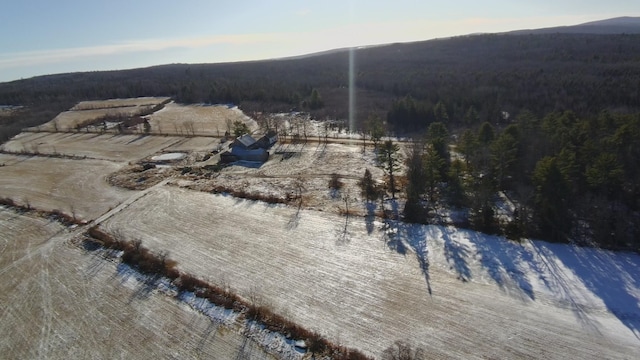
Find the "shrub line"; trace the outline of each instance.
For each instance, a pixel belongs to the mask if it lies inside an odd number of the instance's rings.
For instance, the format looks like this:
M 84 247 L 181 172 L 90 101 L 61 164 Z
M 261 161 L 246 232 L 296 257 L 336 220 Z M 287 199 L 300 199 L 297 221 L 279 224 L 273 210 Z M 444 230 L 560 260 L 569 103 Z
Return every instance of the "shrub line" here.
M 57 153 L 42 153 L 38 151 L 31 152 L 27 151 L 20 151 L 0 150 L 0 153 L 5 154 L 11 155 L 28 156 L 34 156 L 52 158 L 57 158 L 77 160 L 92 159 L 96 158 L 90 158 L 86 156 L 72 155 L 63 154 Z
M 23 205 L 18 204 L 12 199 L 8 197 L 0 198 L 0 204 L 13 210 L 20 213 L 32 213 L 42 217 L 49 218 L 58 222 L 65 226 L 79 225 L 83 225 L 86 223 L 84 221 L 73 216 L 66 214 L 61 211 L 57 209 L 51 210 L 51 211 L 33 208 L 29 204 Z

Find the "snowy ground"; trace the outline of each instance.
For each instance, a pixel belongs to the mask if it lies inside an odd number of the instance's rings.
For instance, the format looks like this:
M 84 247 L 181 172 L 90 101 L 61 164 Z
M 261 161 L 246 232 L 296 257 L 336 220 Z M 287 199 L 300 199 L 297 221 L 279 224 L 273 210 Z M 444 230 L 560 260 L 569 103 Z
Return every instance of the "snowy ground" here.
M 65 155 L 124 162 L 135 161 L 160 151 L 166 148 L 183 142 L 185 138 L 158 136 L 101 134 L 91 133 L 37 133 L 23 132 L 1 146 L 2 150 L 10 152 L 25 152 L 32 153 Z
M 155 285 L 139 280 L 129 271 L 115 262 L 106 260 L 97 253 L 87 251 L 69 241 L 75 235 L 55 223 L 42 226 L 42 219 L 20 215 L 0 208 L 0 231 L 4 245 L 0 254 L 0 274 L 3 280 L 0 284 L 0 358 L 7 359 L 163 359 L 169 358 L 208 359 L 273 359 L 253 340 L 246 337 L 236 328 L 214 320 L 208 314 L 194 310 L 194 305 L 163 294 Z
M 269 161 L 265 163 L 237 162 L 223 169 L 216 177 L 189 181 L 176 181 L 179 185 L 206 191 L 217 185 L 229 188 L 242 189 L 250 193 L 273 195 L 282 199 L 296 192 L 295 182 L 301 180 L 304 184 L 304 207 L 337 212 L 345 208 L 343 197 L 349 196 L 349 202 L 354 203 L 354 210 L 361 210 L 355 204 L 361 197 L 361 191 L 357 184 L 362 177 L 366 169 L 370 170 L 375 179 L 383 179 L 383 171 L 376 166 L 375 157 L 370 147 L 363 153 L 361 147 L 349 145 L 309 143 L 311 144 L 278 144 L 272 149 Z M 339 177 L 344 186 L 339 192 L 328 188 L 329 181 L 334 173 Z
M 135 98 L 114 99 L 100 100 L 82 101 L 69 110 L 81 110 L 100 109 L 113 108 L 137 106 L 156 106 L 170 99 L 167 97 L 139 97 Z
M 246 297 L 257 297 L 280 313 L 339 342 L 377 356 L 396 339 L 403 339 L 424 348 L 434 356 L 471 358 L 631 358 L 640 356 L 639 278 L 640 257 L 634 254 L 623 254 L 529 241 L 522 246 L 498 238 L 453 228 L 386 223 L 363 217 L 347 219 L 331 213 L 293 209 L 163 186 L 154 190 L 106 222 L 106 230 L 137 239 L 153 249 L 167 251 L 182 269 L 231 288 Z
M 345 144 L 277 144 L 266 164 L 237 163 L 207 178 L 156 169 L 159 184 L 144 191 L 128 191 L 110 186 L 104 179 L 135 161 L 166 152 L 187 152 L 189 162 L 211 150 L 220 140 L 214 137 L 179 137 L 66 133 L 23 133 L 4 145 L 6 150 L 86 156 L 84 160 L 0 154 L 0 196 L 47 210 L 57 209 L 101 222 L 107 231 L 141 241 L 156 251 L 167 251 L 181 269 L 231 289 L 335 341 L 377 357 L 397 339 L 425 349 L 432 358 L 499 358 L 640 359 L 640 256 L 536 241 L 515 243 L 496 237 L 450 227 L 411 225 L 363 215 L 379 213 L 378 205 L 363 206 L 356 183 L 368 167 L 376 180 L 382 178 L 370 147 L 363 154 L 361 142 L 345 132 L 329 134 Z M 177 301 L 111 261 L 70 241 L 86 229 L 66 229 L 56 223 L 0 208 L 0 349 L 11 358 L 269 358 L 249 336 L 243 336 L 238 327 L 224 327 L 189 296 Z M 226 129 L 227 119 L 241 119 L 254 128 L 258 126 L 238 110 L 219 106 L 186 106 L 171 104 L 150 116 L 153 133 L 155 124 L 183 134 L 188 127 L 209 136 Z M 171 184 L 201 188 L 218 184 L 253 192 L 282 195 L 294 192 L 296 180 L 304 181 L 303 208 L 274 205 L 184 189 Z M 80 104 L 78 114 L 100 106 L 115 110 L 141 105 L 123 98 L 120 103 Z M 324 132 L 322 124 L 310 120 L 306 125 L 294 121 L 293 127 L 305 126 L 310 140 Z M 340 192 L 332 192 L 327 185 L 332 173 L 337 173 L 346 184 Z M 347 193 L 356 216 L 339 216 Z
M 188 135 L 223 136 L 230 126 L 230 131 L 234 131 L 232 125 L 234 121 L 240 121 L 244 123 L 253 131 L 257 130 L 258 126 L 254 120 L 247 116 L 240 110 L 236 107 L 229 107 L 225 105 L 187 105 L 177 104 L 172 102 L 168 104 L 162 109 L 146 117 L 149 121 L 152 133 L 157 134 Z

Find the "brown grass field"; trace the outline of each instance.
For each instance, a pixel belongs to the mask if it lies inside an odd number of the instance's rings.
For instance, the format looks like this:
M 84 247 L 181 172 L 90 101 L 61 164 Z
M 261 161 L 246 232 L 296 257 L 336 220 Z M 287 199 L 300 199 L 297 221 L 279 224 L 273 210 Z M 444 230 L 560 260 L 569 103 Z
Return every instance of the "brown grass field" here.
M 273 359 L 257 345 L 234 328 L 219 324 L 171 297 L 150 289 L 145 283 L 135 280 L 121 270 L 116 263 L 84 250 L 69 240 L 75 235 L 55 224 L 50 224 L 41 219 L 20 215 L 0 208 L 0 231 L 4 248 L 0 255 L 0 273 L 3 280 L 0 284 L 0 354 L 3 359 L 138 359 L 142 358 L 221 359 Z
M 69 110 L 80 110 L 101 109 L 125 107 L 140 106 L 155 106 L 171 99 L 167 97 L 140 97 L 136 98 L 114 99 L 102 100 L 82 101 Z
M 223 136 L 229 125 L 236 121 L 243 121 L 253 131 L 258 129 L 257 123 L 237 109 L 229 108 L 224 105 L 185 105 L 173 103 L 169 103 L 162 109 L 148 116 L 149 122 L 151 126 L 151 132 L 156 133 L 174 135 L 190 135 L 213 136 L 219 137 Z
M 0 197 L 8 197 L 20 204 L 28 203 L 33 207 L 49 211 L 57 209 L 67 214 L 76 216 L 81 219 L 88 220 L 93 219 L 120 203 L 130 195 L 130 191 L 113 187 L 107 184 L 105 177 L 121 168 L 124 165 L 102 160 L 77 160 L 0 154 L 0 164 L 5 165 L 0 167 Z
M 120 162 L 127 162 L 136 161 L 161 151 L 172 146 L 185 141 L 182 137 L 176 137 L 133 135 L 125 135 L 86 133 L 70 133 L 22 132 L 0 147 L 4 151 L 15 153 L 25 152 L 51 155 L 54 154 L 101 159 Z
M 98 101 L 86 101 L 78 104 L 68 111 L 62 112 L 50 121 L 32 129 L 38 131 L 71 131 L 75 130 L 77 126 L 86 124 L 106 116 L 113 117 L 123 116 L 128 117 L 139 115 L 168 100 L 168 98 L 161 98 L 141 97 L 143 98 L 121 99 L 117 99 Z

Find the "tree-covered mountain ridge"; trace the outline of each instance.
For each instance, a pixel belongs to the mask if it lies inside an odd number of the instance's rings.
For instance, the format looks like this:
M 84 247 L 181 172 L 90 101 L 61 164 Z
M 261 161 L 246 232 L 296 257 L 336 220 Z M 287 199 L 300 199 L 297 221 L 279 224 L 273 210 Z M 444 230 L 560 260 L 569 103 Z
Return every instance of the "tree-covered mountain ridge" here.
M 357 93 L 358 120 L 366 119 L 371 112 L 384 116 L 394 100 L 407 96 L 433 104 L 444 100 L 454 117 L 460 117 L 471 104 L 486 118 L 497 116 L 503 110 L 514 113 L 523 107 L 541 115 L 553 110 L 569 109 L 581 114 L 598 112 L 604 108 L 624 111 L 637 109 L 640 105 L 640 18 L 619 18 L 575 26 L 514 33 L 473 35 L 408 43 L 401 43 L 322 53 L 303 57 L 246 62 L 207 64 L 173 64 L 126 70 L 58 74 L 0 83 L 0 104 L 51 107 L 62 102 L 61 110 L 79 100 L 158 95 L 171 96 L 182 102 L 231 102 L 248 107 L 269 110 L 285 110 L 299 108 L 315 87 L 323 96 L 325 108 L 313 109 L 317 117 L 326 116 L 344 118 L 348 110 L 349 57 L 354 56 Z M 621 25 L 626 31 L 617 31 Z

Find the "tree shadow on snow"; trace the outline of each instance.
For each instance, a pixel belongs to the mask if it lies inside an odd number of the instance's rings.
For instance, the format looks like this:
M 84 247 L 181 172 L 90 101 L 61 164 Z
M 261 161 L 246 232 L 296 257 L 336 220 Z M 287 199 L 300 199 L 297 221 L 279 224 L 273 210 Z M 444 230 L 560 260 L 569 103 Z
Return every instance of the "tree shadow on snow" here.
M 632 253 L 616 252 L 592 248 L 586 248 L 565 244 L 557 244 L 540 241 L 527 241 L 528 246 L 510 242 L 502 238 L 469 231 L 466 236 L 474 244 L 481 259 L 481 263 L 491 278 L 507 293 L 520 296 L 524 299 L 536 300 L 531 280 L 535 279 L 549 291 L 554 298 L 564 305 L 568 306 L 580 322 L 598 333 L 598 323 L 589 316 L 590 307 L 597 306 L 592 304 L 591 296 L 600 299 L 608 311 L 618 318 L 640 341 L 640 303 L 639 299 L 640 289 L 640 255 Z M 589 291 L 580 290 L 584 288 Z
M 384 236 L 386 246 L 390 249 L 402 255 L 406 255 L 410 247 L 414 251 L 424 277 L 429 295 L 433 295 L 430 281 L 428 252 L 427 235 L 425 230 L 425 226 L 405 223 L 399 220 L 385 219 L 382 229 Z
M 347 245 L 351 240 L 351 235 L 348 230 L 348 226 L 350 222 L 350 217 L 347 213 L 347 215 L 345 215 L 345 219 L 344 226 L 339 228 L 338 228 L 336 236 L 336 245 L 340 246 Z
M 144 275 L 140 273 L 135 269 L 123 263 L 118 263 L 115 275 L 119 280 L 121 286 L 132 279 L 135 286 L 134 291 L 131 295 L 128 303 L 131 303 L 136 300 L 144 300 L 150 297 L 153 291 L 158 288 L 159 282 L 161 278 L 160 274 L 149 275 Z
M 143 139 L 147 137 L 148 136 L 143 134 L 138 136 L 126 143 L 127 145 L 138 141 Z
M 214 342 L 216 337 L 217 332 L 220 325 L 219 323 L 212 321 L 211 320 L 207 327 L 203 333 L 196 347 L 196 351 L 198 354 L 202 354 L 206 344 Z
M 531 261 L 531 255 L 519 244 L 511 243 L 504 239 L 497 236 L 492 236 L 472 231 L 468 231 L 468 239 L 475 245 L 477 252 L 481 257 L 481 264 L 486 269 L 488 274 L 504 292 L 521 297 L 523 300 L 527 298 L 531 300 L 535 300 L 535 296 L 532 285 L 522 267 L 522 263 L 527 263 Z
M 250 345 L 252 345 L 253 341 L 249 336 L 247 333 L 244 333 L 242 338 L 242 342 L 239 346 L 238 348 L 238 352 L 236 355 L 235 359 L 238 360 L 250 359 L 252 358 L 252 354 L 254 347 Z
M 366 228 L 367 234 L 370 235 L 372 234 L 375 228 L 374 226 L 374 222 L 376 218 L 375 209 L 376 211 L 376 204 L 375 202 L 371 202 L 367 201 L 365 206 L 366 206 L 365 224 Z
M 562 286 L 576 280 L 563 278 L 563 274 L 558 267 L 558 261 L 572 271 L 575 276 L 583 283 L 585 287 L 600 299 L 609 311 L 615 316 L 640 340 L 640 303 L 639 299 L 640 289 L 640 255 L 627 252 L 616 252 L 592 248 L 585 248 L 563 244 L 553 244 L 540 241 L 532 241 L 533 249 L 541 259 L 545 259 L 545 263 L 554 280 Z M 571 293 L 571 288 L 561 286 L 561 290 L 567 293 L 569 298 L 581 319 L 586 317 L 580 304 L 576 304 Z
M 292 214 L 290 218 L 286 224 L 286 229 L 289 230 L 293 230 L 297 228 L 299 226 L 301 215 L 300 207 L 298 207 L 298 209 Z
M 450 266 L 450 269 L 454 270 L 457 274 L 457 278 L 465 283 L 470 280 L 472 276 L 467 260 L 470 254 L 470 248 L 466 245 L 453 239 L 456 235 L 456 231 L 450 228 L 446 227 L 441 229 L 444 242 L 444 254 L 446 259 Z

